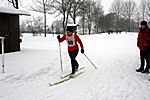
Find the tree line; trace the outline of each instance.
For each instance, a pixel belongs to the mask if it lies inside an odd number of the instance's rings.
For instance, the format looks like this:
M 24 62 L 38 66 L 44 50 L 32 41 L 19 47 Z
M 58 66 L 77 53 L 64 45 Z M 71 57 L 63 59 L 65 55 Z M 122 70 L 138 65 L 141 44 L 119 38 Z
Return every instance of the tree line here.
M 127 1 L 121 0 L 114 0 L 110 8 L 110 12 L 107 14 L 104 13 L 103 6 L 101 5 L 101 1 L 89 0 L 32 0 L 32 5 L 29 9 L 33 11 L 39 12 L 43 14 L 43 17 L 37 16 L 39 17 L 34 18 L 34 20 L 29 22 L 29 21 L 22 23 L 22 27 L 24 23 L 24 27 L 29 28 L 34 32 L 39 31 L 45 34 L 46 37 L 47 32 L 51 32 L 52 33 L 54 32 L 59 34 L 60 33 L 64 33 L 66 28 L 67 23 L 75 23 L 79 24 L 79 30 L 78 32 L 82 34 L 90 34 L 102 32 L 105 32 L 109 30 L 116 31 L 126 31 L 130 32 L 134 31 L 138 31 L 139 23 L 142 20 L 147 20 L 149 23 L 150 13 L 150 1 L 146 0 L 141 0 L 140 4 L 138 7 L 134 0 L 125 0 Z M 51 26 L 47 26 L 47 14 L 54 14 L 55 16 L 61 18 L 59 19 L 54 21 L 52 25 Z M 17 0 L 8 0 L 11 4 L 13 1 L 14 8 L 18 7 L 16 6 L 18 2 Z

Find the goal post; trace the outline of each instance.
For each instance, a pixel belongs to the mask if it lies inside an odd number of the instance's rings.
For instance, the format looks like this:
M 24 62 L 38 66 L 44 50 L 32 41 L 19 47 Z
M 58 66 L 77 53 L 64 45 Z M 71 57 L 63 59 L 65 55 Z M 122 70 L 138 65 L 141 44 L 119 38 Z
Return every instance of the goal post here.
M 4 41 L 5 37 L 0 37 L 1 43 L 1 49 L 2 61 L 1 60 L 2 64 L 2 73 L 6 73 L 5 72 L 4 59 Z

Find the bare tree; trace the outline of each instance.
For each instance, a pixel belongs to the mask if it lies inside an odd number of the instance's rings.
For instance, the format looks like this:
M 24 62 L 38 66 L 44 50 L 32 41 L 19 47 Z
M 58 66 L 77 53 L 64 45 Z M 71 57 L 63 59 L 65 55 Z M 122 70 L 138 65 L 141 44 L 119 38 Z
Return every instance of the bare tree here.
M 61 34 L 63 30 L 62 24 L 62 20 L 63 19 L 54 21 L 52 25 L 53 25 L 53 32 L 56 34 Z
M 105 17 L 104 15 L 100 16 L 99 16 L 98 20 L 97 24 L 98 22 L 98 27 L 100 32 L 104 32 L 105 30 L 104 25 L 105 27 L 104 23 L 105 25 L 105 19 L 104 21 Z
M 104 12 L 102 6 L 100 3 L 101 2 L 96 3 L 92 14 L 93 18 L 93 22 L 95 25 L 94 24 L 95 31 L 97 34 L 99 30 L 99 26 L 98 28 L 99 24 L 99 20 L 102 21 L 101 18 L 100 20 L 101 15 L 102 17 Z
M 142 19 L 145 20 L 146 16 L 146 8 L 147 4 L 146 0 L 141 0 L 140 11 L 141 16 L 142 14 Z
M 116 19 L 117 24 L 116 22 L 116 27 L 117 31 L 119 29 L 121 29 L 121 24 L 122 26 L 121 22 L 121 18 L 123 11 L 122 13 L 123 9 L 123 6 L 122 8 L 123 2 L 119 0 L 115 0 L 112 4 L 110 9 L 112 13 L 115 13 L 117 18 Z
M 15 7 L 17 9 L 19 9 L 19 4 L 18 0 L 9 0 L 7 1 L 13 5 L 13 7 Z
M 142 19 L 141 16 L 140 11 L 137 11 L 137 13 L 135 15 L 134 21 L 137 23 L 136 26 L 139 27 L 141 19 Z M 137 29 L 138 31 L 138 28 Z
M 27 31 L 32 33 L 33 35 L 34 37 L 36 33 L 36 30 L 35 30 L 33 22 L 29 20 L 26 21 L 27 27 Z
M 84 35 L 84 29 L 85 31 L 84 27 L 85 29 L 85 21 L 87 23 L 88 33 L 89 34 L 91 34 L 92 26 L 93 18 L 93 14 L 96 2 L 92 0 L 85 0 L 87 1 L 84 0 L 83 3 L 80 13 L 81 15 L 79 16 L 82 16 L 82 21 L 83 33 Z
M 100 27 L 104 28 L 102 29 L 110 33 L 111 32 L 115 31 L 116 25 L 116 20 L 117 18 L 115 13 L 110 13 L 106 14 L 106 15 L 102 17 L 102 25 L 104 25 Z
M 70 12 L 70 16 L 73 20 L 74 24 L 76 24 L 76 20 L 77 16 L 81 15 L 80 14 L 80 9 L 82 8 L 83 0 L 72 0 L 72 7 Z
M 147 1 L 147 2 L 146 6 L 147 4 L 146 9 L 146 14 L 148 17 L 149 19 L 150 17 L 150 1 Z
M 31 6 L 31 9 L 34 11 L 39 12 L 44 14 L 44 33 L 46 38 L 46 21 L 47 17 L 46 19 L 46 14 L 49 13 L 50 9 L 51 11 L 50 4 L 51 6 L 54 2 L 54 0 L 32 0 L 33 2 L 33 6 Z
M 101 5 L 100 2 L 96 2 L 93 0 L 83 0 L 81 4 L 82 4 L 81 8 L 80 9 L 80 17 L 81 17 L 80 21 L 79 21 L 82 27 L 82 34 L 85 34 L 85 31 L 88 31 L 88 35 L 89 33 L 90 35 L 92 30 L 96 32 L 97 33 L 99 29 L 99 24 L 100 24 L 99 22 L 100 18 L 98 17 L 103 16 L 103 10 Z
M 26 29 L 27 32 L 32 32 L 33 36 L 35 36 L 39 34 L 40 34 L 40 36 L 43 31 L 43 18 L 41 16 L 37 16 L 32 18 L 34 19 L 31 21 L 32 20 L 27 20 L 25 23 L 27 28 Z
M 93 14 L 95 4 L 97 4 L 92 0 L 87 0 L 87 9 L 86 18 L 88 26 L 88 30 L 89 32 L 87 33 L 91 34 L 92 27 L 93 17 L 92 12 Z
M 123 6 L 122 1 L 118 0 L 114 0 L 114 1 L 111 6 L 110 10 L 111 10 L 114 14 L 115 12 L 118 17 L 121 16 L 122 12 L 122 4 Z
M 133 18 L 137 11 L 136 7 L 136 3 L 132 0 L 128 0 L 130 1 L 124 1 L 123 4 L 123 13 L 122 14 L 124 18 L 128 20 L 128 30 L 130 33 L 131 19 Z
M 36 32 L 36 33 L 41 35 L 41 34 L 43 31 L 43 18 L 40 16 L 35 17 L 37 18 L 33 17 L 33 22 L 34 28 Z
M 58 13 L 58 15 L 56 16 L 63 15 L 63 19 L 62 24 L 63 28 L 63 32 L 65 32 L 67 23 L 68 23 L 69 15 L 72 7 L 73 1 L 74 0 L 53 0 L 56 2 L 52 3 L 54 4 L 50 6 L 53 7 L 53 12 L 51 13 Z
M 25 33 L 27 30 L 26 23 L 27 25 L 26 21 L 22 22 L 21 21 L 20 27 L 20 31 L 21 33 Z
M 82 31 L 83 36 L 85 33 L 85 19 L 87 8 L 86 1 L 84 0 L 82 1 L 82 5 L 79 12 L 79 16 L 82 18 L 79 20 L 82 20 L 78 22 L 81 23 Z

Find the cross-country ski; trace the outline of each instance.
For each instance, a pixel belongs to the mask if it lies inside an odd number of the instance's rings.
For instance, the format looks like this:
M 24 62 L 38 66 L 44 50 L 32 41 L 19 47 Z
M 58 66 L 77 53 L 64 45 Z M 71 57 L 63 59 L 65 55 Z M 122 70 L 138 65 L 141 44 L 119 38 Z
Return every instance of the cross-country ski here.
M 64 77 L 60 80 L 56 82 L 52 83 L 47 83 L 51 86 L 54 86 L 65 82 L 71 80 L 69 79 L 74 79 L 75 78 L 81 74 L 85 72 L 80 72 L 78 73 L 72 77 L 69 75 L 65 77 Z
M 62 78 L 63 78 L 67 77 L 71 75 L 71 73 L 68 74 L 59 76 Z M 79 68 L 76 72 L 81 70 L 85 68 L 86 67 L 83 67 Z

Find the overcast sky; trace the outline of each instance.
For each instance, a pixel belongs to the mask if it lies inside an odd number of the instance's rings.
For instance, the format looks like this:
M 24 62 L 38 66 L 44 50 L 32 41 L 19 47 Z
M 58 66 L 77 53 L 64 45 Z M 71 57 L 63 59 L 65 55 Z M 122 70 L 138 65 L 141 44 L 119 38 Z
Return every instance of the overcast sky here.
M 109 9 L 114 0 L 101 0 L 102 5 L 105 13 L 108 13 L 109 11 Z

